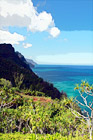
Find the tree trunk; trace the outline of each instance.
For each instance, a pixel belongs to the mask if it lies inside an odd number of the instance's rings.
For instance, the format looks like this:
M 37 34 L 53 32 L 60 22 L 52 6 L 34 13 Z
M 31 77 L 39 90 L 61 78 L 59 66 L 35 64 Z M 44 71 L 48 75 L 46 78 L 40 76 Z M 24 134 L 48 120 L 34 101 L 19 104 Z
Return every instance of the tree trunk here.
M 18 132 L 22 131 L 21 130 L 21 128 L 23 121 L 20 121 L 20 123 L 18 127 Z
M 89 128 L 90 138 L 90 140 L 92 140 L 92 130 L 93 129 Z

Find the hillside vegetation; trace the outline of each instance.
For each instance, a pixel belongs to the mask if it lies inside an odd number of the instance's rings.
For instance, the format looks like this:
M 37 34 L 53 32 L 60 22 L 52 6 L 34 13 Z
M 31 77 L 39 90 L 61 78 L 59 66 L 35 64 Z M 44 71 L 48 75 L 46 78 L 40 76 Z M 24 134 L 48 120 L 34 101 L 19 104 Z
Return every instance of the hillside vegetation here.
M 74 116 L 71 112 L 67 106 L 69 106 L 74 109 L 75 109 L 80 112 L 80 109 L 72 100 L 65 98 L 61 100 L 58 99 L 54 100 L 49 97 L 44 97 L 42 93 L 41 94 L 42 97 L 36 96 L 31 96 L 27 95 L 25 90 L 19 90 L 18 87 L 12 87 L 12 83 L 4 79 L 0 79 L 0 131 L 1 135 L 0 139 L 16 139 L 16 140 L 20 138 L 20 140 L 23 139 L 29 139 L 36 140 L 37 138 L 43 140 L 43 139 L 47 140 L 51 139 L 58 140 L 62 139 L 65 140 L 69 138 L 70 139 L 74 140 L 76 137 L 81 139 L 85 138 L 85 140 L 88 140 L 87 131 L 87 126 L 82 123 L 83 120 L 81 121 Z M 2 134 L 4 133 L 13 133 L 15 134 Z M 32 133 L 30 134 L 25 134 L 27 133 Z M 15 133 L 16 132 L 21 132 L 19 133 Z

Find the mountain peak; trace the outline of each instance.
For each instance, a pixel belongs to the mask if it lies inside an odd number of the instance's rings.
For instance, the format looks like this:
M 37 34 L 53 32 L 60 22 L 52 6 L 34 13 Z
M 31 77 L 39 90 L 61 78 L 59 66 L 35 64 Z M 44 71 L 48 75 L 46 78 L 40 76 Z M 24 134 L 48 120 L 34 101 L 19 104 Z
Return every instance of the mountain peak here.
M 11 61 L 12 61 L 21 67 L 27 68 L 30 69 L 29 65 L 19 57 L 17 53 L 16 53 L 14 48 L 13 48 L 11 44 L 0 44 L 0 57 L 5 58 L 3 59 L 7 59 Z M 25 59 L 25 58 L 24 57 L 24 59 Z
M 3 55 L 5 57 L 9 57 L 9 55 L 12 56 L 14 52 L 14 49 L 11 44 L 7 44 L 3 43 L 5 44 L 0 44 L 0 55 Z

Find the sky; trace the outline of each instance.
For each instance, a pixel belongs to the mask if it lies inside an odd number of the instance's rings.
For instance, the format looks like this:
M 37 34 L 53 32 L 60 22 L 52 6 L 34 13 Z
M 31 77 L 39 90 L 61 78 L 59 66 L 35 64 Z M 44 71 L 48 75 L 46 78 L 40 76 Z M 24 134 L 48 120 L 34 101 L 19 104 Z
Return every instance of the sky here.
M 40 64 L 44 64 L 73 65 L 93 65 L 93 0 L 0 0 L 0 43 L 11 43 L 15 49 L 17 51 L 21 52 L 25 57 L 26 58 L 33 59 L 36 63 Z

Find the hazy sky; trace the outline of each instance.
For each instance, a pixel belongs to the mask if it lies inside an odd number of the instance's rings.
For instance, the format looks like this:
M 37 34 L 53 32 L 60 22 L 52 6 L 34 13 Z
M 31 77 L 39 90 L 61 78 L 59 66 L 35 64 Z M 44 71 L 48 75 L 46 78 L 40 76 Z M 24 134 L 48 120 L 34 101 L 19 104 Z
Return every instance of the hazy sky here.
M 26 58 L 30 58 L 40 64 L 74 64 L 93 65 L 93 0 L 31 0 L 0 0 L 0 43 L 11 43 L 17 51 L 21 52 Z

